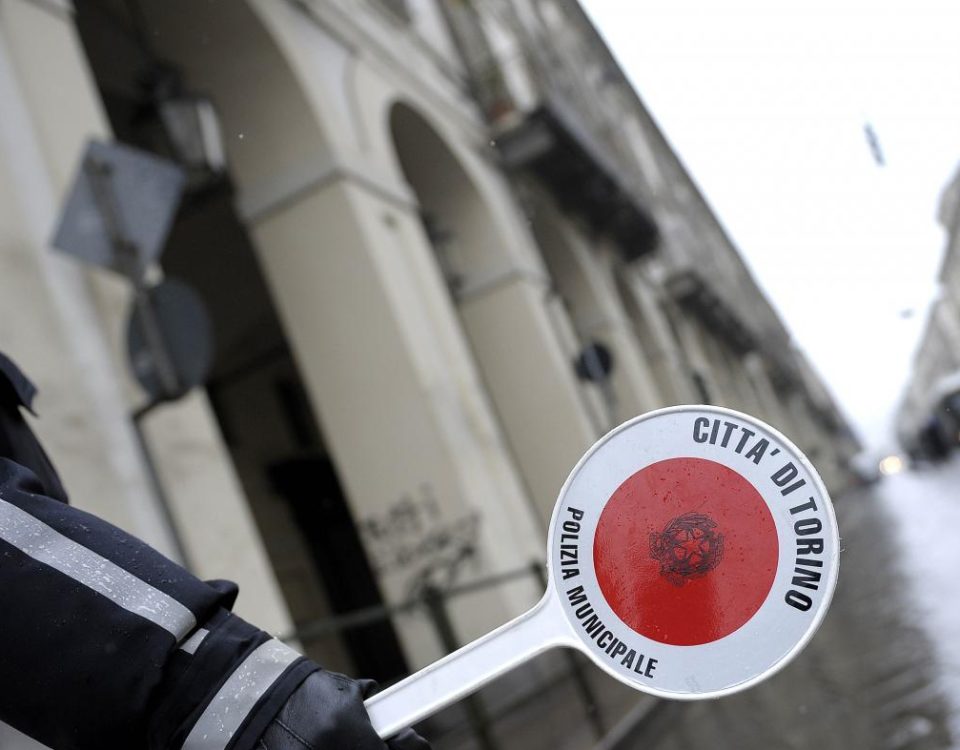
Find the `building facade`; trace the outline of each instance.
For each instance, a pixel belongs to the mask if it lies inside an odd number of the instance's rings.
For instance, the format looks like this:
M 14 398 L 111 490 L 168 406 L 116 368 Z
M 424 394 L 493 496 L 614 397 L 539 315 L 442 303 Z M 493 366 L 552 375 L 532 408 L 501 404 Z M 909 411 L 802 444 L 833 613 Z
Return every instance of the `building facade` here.
M 832 490 L 843 490 L 856 442 L 829 394 L 794 344 L 705 200 L 578 4 L 552 0 L 0 0 L 0 343 L 37 381 L 40 391 L 38 428 L 77 503 L 142 537 L 205 578 L 231 578 L 242 585 L 238 613 L 292 640 L 329 668 L 393 680 L 530 607 L 543 587 L 529 567 L 542 560 L 546 528 L 558 489 L 582 453 L 609 428 L 644 411 L 677 403 L 710 402 L 756 414 L 784 432 L 812 457 Z M 122 143 L 190 165 L 165 114 L 183 101 L 201 102 L 215 110 L 226 167 L 190 172 L 190 184 L 152 278 L 176 278 L 195 288 L 208 311 L 214 335 L 212 365 L 204 383 L 177 400 L 153 405 L 130 375 L 126 340 L 133 295 L 126 279 L 52 251 L 49 243 L 88 140 Z M 444 626 L 418 601 L 445 592 Z
M 919 457 L 937 457 L 959 442 L 960 416 L 957 411 L 960 401 L 952 405 L 947 402 L 955 392 L 960 392 L 960 171 L 942 193 L 938 217 L 947 239 L 939 273 L 940 293 L 930 310 L 922 336 L 914 358 L 913 368 L 896 417 L 896 429 L 899 441 L 908 452 Z

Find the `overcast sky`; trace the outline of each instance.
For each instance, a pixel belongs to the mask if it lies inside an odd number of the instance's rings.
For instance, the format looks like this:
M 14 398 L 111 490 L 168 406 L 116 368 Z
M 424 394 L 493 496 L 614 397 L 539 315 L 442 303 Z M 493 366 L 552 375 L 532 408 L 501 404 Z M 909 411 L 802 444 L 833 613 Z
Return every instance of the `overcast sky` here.
M 582 0 L 646 103 L 739 246 L 758 279 L 869 445 L 879 448 L 888 443 L 890 417 L 903 389 L 929 304 L 936 293 L 936 276 L 945 238 L 935 218 L 940 193 L 960 161 L 960 4 L 954 0 L 809 0 L 800 4 L 767 0 Z M 867 121 L 877 133 L 887 166 L 877 166 L 863 131 Z

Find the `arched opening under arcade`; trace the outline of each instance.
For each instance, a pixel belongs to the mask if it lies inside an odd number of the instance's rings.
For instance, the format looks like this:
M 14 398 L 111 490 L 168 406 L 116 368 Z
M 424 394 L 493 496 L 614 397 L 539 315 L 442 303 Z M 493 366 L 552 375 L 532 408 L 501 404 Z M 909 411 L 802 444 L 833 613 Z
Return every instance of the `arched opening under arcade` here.
M 633 333 L 638 340 L 644 359 L 655 382 L 658 400 L 657 407 L 685 403 L 683 385 L 677 381 L 676 373 L 671 366 L 670 357 L 662 338 L 658 336 L 650 317 L 638 298 L 638 291 L 633 288 L 629 275 L 629 269 L 619 269 L 614 273 L 615 285 L 619 300 L 627 316 Z
M 314 393 L 307 386 L 278 301 L 285 292 L 267 278 L 249 220 L 237 207 L 268 204 L 271 195 L 298 181 L 303 165 L 322 162 L 329 144 L 286 56 L 251 2 L 196 3 L 189 0 L 76 0 L 76 25 L 117 141 L 183 162 L 167 117 L 173 105 L 203 98 L 218 115 L 227 170 L 214 174 L 191 168 L 191 187 L 181 207 L 159 264 L 164 274 L 181 279 L 198 291 L 211 317 L 215 342 L 213 366 L 203 386 L 224 447 L 253 517 L 284 600 L 308 654 L 328 667 L 388 681 L 407 672 L 407 664 L 390 620 L 311 637 L 317 623 L 332 616 L 383 603 L 375 569 L 360 534 L 352 503 L 318 417 Z M 323 250 L 321 238 L 303 236 L 299 240 Z M 319 337 L 310 345 L 321 350 L 326 343 Z
M 533 497 L 535 493 L 521 457 L 522 445 L 531 440 L 529 419 L 519 418 L 530 395 L 517 387 L 517 373 L 537 364 L 525 361 L 525 349 L 510 347 L 511 337 L 504 328 L 506 309 L 496 305 L 495 298 L 499 291 L 519 282 L 516 260 L 507 252 L 509 240 L 501 235 L 497 220 L 482 194 L 458 157 L 433 125 L 412 106 L 403 102 L 396 102 L 390 108 L 389 129 L 402 175 L 415 195 L 422 225 L 462 334 L 469 345 L 471 358 L 510 454 L 510 459 L 517 476 L 525 485 L 527 499 L 545 527 L 550 514 L 543 508 L 537 509 Z M 536 331 L 525 328 L 523 319 L 513 318 L 508 324 L 515 324 L 514 334 L 519 338 L 538 335 Z M 544 366 L 545 376 L 549 378 L 549 368 Z

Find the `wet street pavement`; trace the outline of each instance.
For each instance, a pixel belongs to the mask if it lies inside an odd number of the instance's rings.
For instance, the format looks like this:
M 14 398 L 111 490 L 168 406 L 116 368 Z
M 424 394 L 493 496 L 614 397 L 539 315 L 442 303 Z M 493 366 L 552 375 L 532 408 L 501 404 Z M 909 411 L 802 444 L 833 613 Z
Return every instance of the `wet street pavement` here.
M 903 567 L 910 584 L 909 604 L 915 608 L 917 618 L 926 624 L 931 635 L 944 686 L 950 705 L 950 723 L 956 747 L 960 747 L 960 595 L 960 542 L 955 535 L 960 526 L 960 459 L 949 463 L 898 475 L 885 482 L 877 492 L 894 522 L 895 533 L 903 558 Z

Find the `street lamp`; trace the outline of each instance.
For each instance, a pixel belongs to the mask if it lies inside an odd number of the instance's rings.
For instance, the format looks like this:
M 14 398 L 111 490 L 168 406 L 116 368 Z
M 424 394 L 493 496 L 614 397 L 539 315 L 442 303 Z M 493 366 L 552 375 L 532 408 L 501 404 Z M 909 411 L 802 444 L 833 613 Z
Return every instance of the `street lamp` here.
M 216 110 L 209 98 L 195 94 L 182 94 L 159 100 L 156 104 L 157 111 L 178 161 L 192 172 L 220 174 L 226 170 L 226 160 L 222 135 Z
M 162 59 L 152 45 L 144 12 L 138 0 L 124 0 L 133 38 L 144 60 L 145 65 L 139 79 L 143 97 L 137 123 L 148 142 L 144 144 L 149 150 L 164 152 L 188 170 L 192 182 L 203 184 L 222 175 L 226 169 L 225 149 L 218 118 L 213 103 L 208 97 L 184 90 L 182 71 L 175 65 Z
M 181 71 L 175 65 L 155 59 L 140 78 L 145 102 L 138 122 L 142 134 L 150 142 L 146 144 L 149 149 L 163 153 L 187 169 L 192 183 L 204 184 L 212 178 L 218 178 L 227 170 L 224 141 L 217 113 L 209 97 L 185 90 Z

